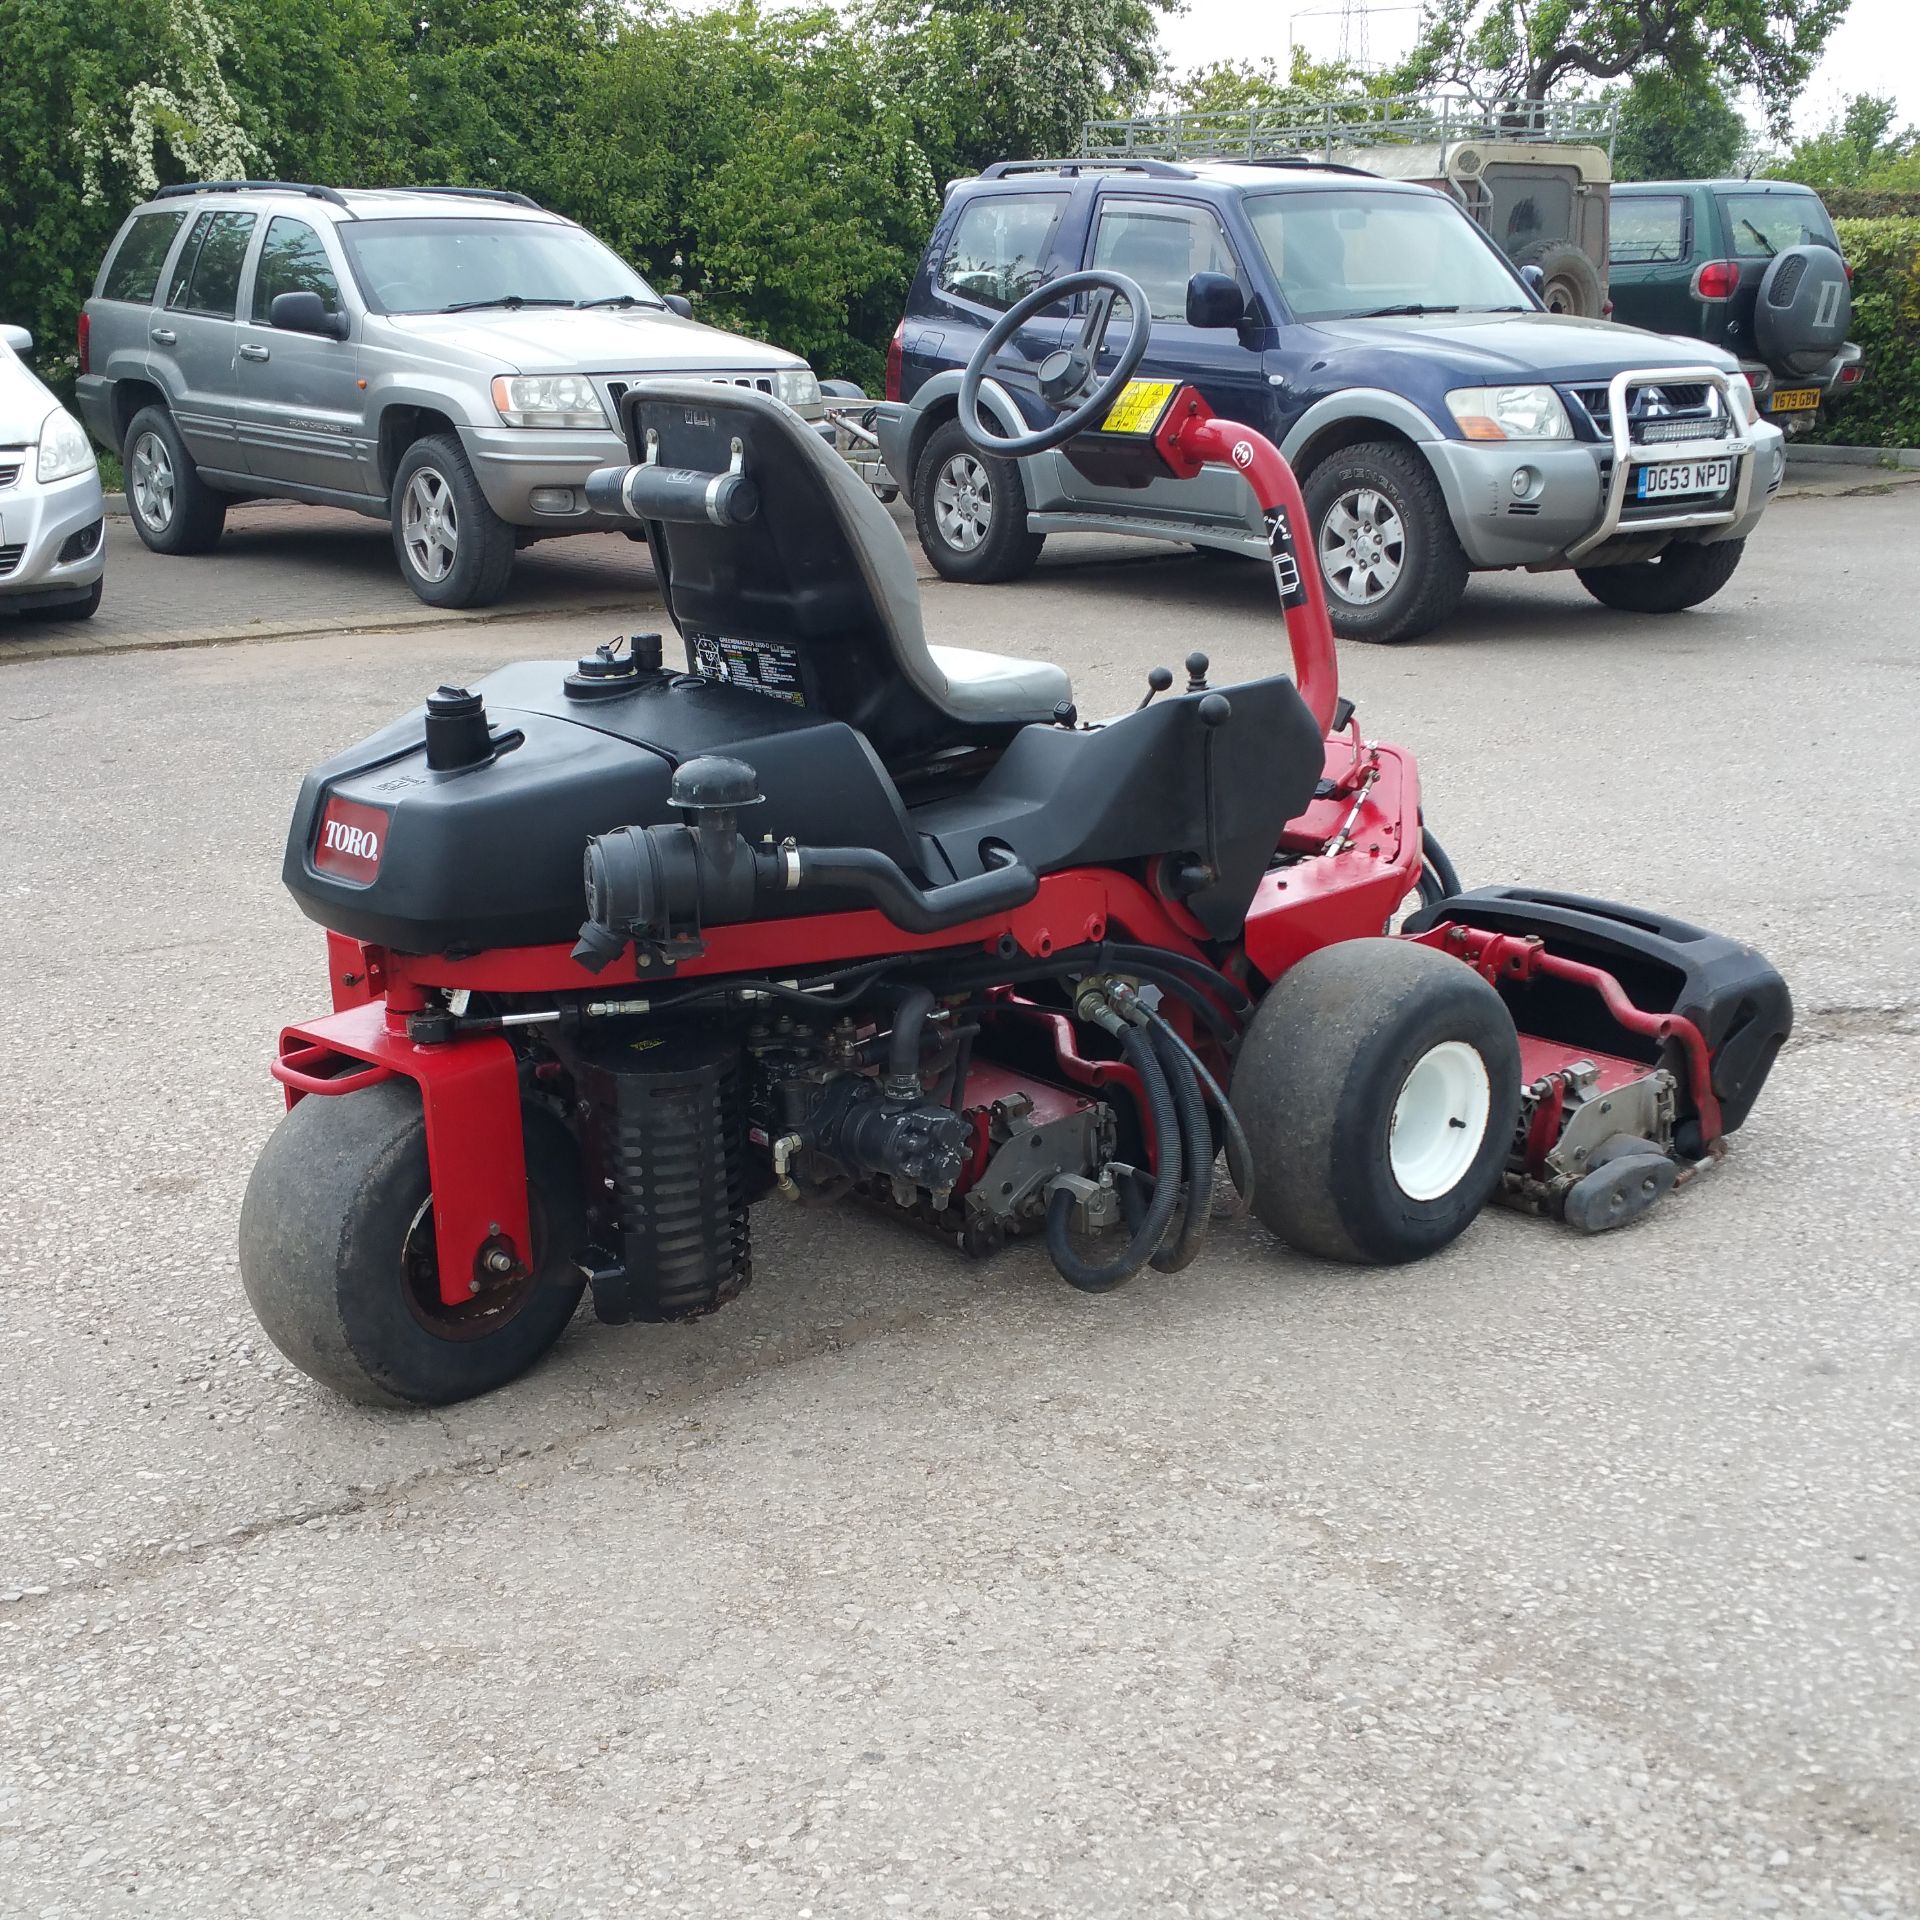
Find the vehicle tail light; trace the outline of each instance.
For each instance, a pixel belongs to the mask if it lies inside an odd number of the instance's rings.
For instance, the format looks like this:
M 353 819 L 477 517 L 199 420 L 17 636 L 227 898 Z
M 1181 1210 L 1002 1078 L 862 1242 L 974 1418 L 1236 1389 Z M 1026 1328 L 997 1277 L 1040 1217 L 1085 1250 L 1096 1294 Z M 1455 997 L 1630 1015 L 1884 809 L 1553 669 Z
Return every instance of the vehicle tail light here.
M 90 316 L 83 310 L 78 317 L 77 328 L 77 342 L 78 372 L 84 375 L 90 373 Z
M 1704 263 L 1697 271 L 1693 283 L 1694 297 L 1709 301 L 1728 300 L 1738 288 L 1740 276 L 1738 262 L 1722 260 Z
M 1603 302 L 1601 318 L 1611 320 L 1615 311 L 1615 304 L 1610 298 Z
M 896 329 L 889 342 L 886 355 L 884 395 L 888 401 L 899 402 L 902 398 L 904 319 Z
M 1847 280 L 1850 285 L 1854 277 L 1854 271 L 1850 263 L 1843 260 L 1843 269 Z
M 1845 366 L 1840 373 L 1840 383 L 1844 386 L 1849 386 L 1857 383 L 1862 377 L 1863 369 L 1859 364 Z

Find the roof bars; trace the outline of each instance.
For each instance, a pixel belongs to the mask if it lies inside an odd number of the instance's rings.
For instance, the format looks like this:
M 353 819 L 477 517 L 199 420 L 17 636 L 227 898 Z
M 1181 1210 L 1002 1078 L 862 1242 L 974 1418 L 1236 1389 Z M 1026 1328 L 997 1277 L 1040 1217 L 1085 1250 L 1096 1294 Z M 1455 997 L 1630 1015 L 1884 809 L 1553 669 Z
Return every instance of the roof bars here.
M 203 193 L 252 191 L 293 193 L 320 199 L 345 208 L 349 204 L 339 190 L 323 185 L 275 180 L 225 180 L 180 183 L 161 186 L 156 193 L 155 198 L 187 197 Z
M 1082 172 L 1134 172 L 1157 178 L 1191 179 L 1195 177 L 1189 168 L 1156 159 L 1084 158 L 1072 159 L 1038 159 L 997 161 L 984 168 L 979 177 L 986 179 L 998 179 L 1029 172 L 1055 172 L 1067 177 L 1076 177 Z

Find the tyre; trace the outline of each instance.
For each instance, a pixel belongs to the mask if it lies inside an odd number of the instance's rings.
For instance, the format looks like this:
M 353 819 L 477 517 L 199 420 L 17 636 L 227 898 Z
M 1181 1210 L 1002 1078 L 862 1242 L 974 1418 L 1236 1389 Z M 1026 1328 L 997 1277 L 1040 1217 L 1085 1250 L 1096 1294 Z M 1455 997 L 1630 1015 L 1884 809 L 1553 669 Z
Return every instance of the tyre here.
M 1314 468 L 1305 481 L 1304 496 L 1334 628 L 1342 638 L 1395 643 L 1422 635 L 1456 611 L 1470 571 L 1438 483 L 1422 455 L 1410 445 L 1374 441 L 1340 449 Z
M 931 563 L 944 579 L 976 583 L 1008 581 L 1023 576 L 1035 566 L 1046 536 L 1028 531 L 1026 494 L 1017 463 L 980 454 L 954 419 L 936 428 L 925 444 L 915 468 L 911 500 L 917 533 Z
M 126 501 L 137 534 L 151 550 L 172 556 L 210 551 L 223 532 L 228 500 L 203 482 L 166 407 L 155 405 L 140 409 L 130 422 L 121 447 Z
M 535 1274 L 451 1307 L 441 1304 L 435 1258 L 424 1118 L 417 1087 L 396 1079 L 350 1095 L 309 1095 L 290 1111 L 269 1140 L 249 1180 L 239 1227 L 239 1264 L 247 1298 L 274 1345 L 301 1370 L 349 1399 L 379 1405 L 441 1405 L 489 1391 L 524 1373 L 551 1347 L 571 1318 L 585 1283 L 570 1261 L 586 1238 L 581 1169 L 572 1140 L 544 1110 L 523 1108 Z
M 516 533 L 488 504 L 459 441 L 443 434 L 417 440 L 405 450 L 396 469 L 391 492 L 392 539 L 402 575 L 420 600 L 435 607 L 466 608 L 495 604 L 505 594 L 516 552 Z
M 39 617 L 47 621 L 62 622 L 81 622 L 89 620 L 97 613 L 103 597 L 103 581 L 96 579 L 83 598 L 39 609 Z
M 1429 1255 L 1455 1240 L 1494 1193 L 1513 1139 L 1521 1097 L 1521 1067 L 1514 1023 L 1495 990 L 1465 963 L 1428 948 L 1392 939 L 1358 939 L 1318 950 L 1282 976 L 1261 1002 L 1239 1051 L 1231 1095 L 1254 1156 L 1257 1214 L 1268 1228 L 1301 1252 L 1358 1264 L 1393 1264 Z
M 1601 604 L 1623 611 L 1648 614 L 1671 613 L 1702 604 L 1724 587 L 1739 565 L 1744 549 L 1744 539 L 1705 544 L 1673 544 L 1654 558 L 1628 565 L 1575 570 L 1582 586 Z
M 1538 265 L 1544 281 L 1539 296 L 1550 312 L 1590 318 L 1601 318 L 1606 296 L 1598 269 L 1582 249 L 1564 240 L 1542 240 L 1522 248 L 1513 255 L 1515 266 Z

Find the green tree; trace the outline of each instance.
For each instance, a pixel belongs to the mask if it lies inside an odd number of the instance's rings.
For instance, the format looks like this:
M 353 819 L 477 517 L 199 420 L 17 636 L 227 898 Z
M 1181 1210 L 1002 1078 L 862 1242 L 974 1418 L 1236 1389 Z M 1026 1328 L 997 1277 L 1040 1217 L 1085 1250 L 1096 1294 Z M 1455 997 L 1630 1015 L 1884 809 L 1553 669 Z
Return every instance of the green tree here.
M 1142 100 L 1161 73 L 1157 36 L 1158 17 L 1178 0 L 871 0 L 857 19 L 860 30 L 896 75 L 926 151 L 946 176 L 972 171 L 992 160 L 1074 152 L 1087 119 L 1128 111 Z
M 1858 94 L 1822 129 L 1769 160 L 1765 170 L 1769 176 L 1794 180 L 1820 191 L 1852 187 L 1888 190 L 1920 190 L 1920 128 L 1896 128 L 1897 106 L 1892 97 Z
M 1255 108 L 1305 108 L 1329 100 L 1362 100 L 1391 90 L 1389 76 L 1367 74 L 1345 62 L 1315 62 L 1304 49 L 1295 47 L 1284 75 L 1276 60 L 1215 62 L 1184 74 L 1171 89 L 1171 104 L 1184 109 L 1211 113 L 1242 112 Z
M 1620 98 L 1614 157 L 1615 176 L 1622 180 L 1663 180 L 1713 178 L 1733 173 L 1751 138 L 1746 121 L 1711 79 L 1685 80 L 1668 70 L 1658 69 L 1638 74 Z
M 1827 41 L 1848 10 L 1845 0 L 1599 0 L 1425 0 L 1417 45 L 1401 72 L 1410 87 L 1457 83 L 1484 105 L 1545 96 L 1568 81 L 1617 79 L 1661 69 L 1687 84 L 1711 79 L 1727 92 L 1750 87 L 1759 95 L 1772 126 L 1783 127 Z

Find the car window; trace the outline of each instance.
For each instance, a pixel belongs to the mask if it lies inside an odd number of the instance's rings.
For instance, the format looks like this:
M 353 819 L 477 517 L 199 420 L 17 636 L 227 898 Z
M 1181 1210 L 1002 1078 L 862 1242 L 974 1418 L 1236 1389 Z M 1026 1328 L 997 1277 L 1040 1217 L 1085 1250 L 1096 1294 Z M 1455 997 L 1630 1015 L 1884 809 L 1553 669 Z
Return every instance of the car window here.
M 1681 261 L 1687 254 L 1686 203 L 1682 196 L 1640 196 L 1614 197 L 1610 207 L 1610 263 L 1628 265 Z
M 1823 244 L 1839 252 L 1838 240 L 1822 202 L 1812 194 L 1760 193 L 1730 193 L 1721 198 L 1732 251 L 1738 258 L 1766 258 L 1799 244 Z
M 341 306 L 338 283 L 319 235 L 308 223 L 285 216 L 275 216 L 268 224 L 256 270 L 251 310 L 253 321 L 264 324 L 269 318 L 272 300 L 283 292 L 308 291 L 318 294 L 329 313 L 339 312 Z
M 403 314 L 522 304 L 566 306 L 595 303 L 664 306 L 659 296 L 632 267 L 583 229 L 555 221 L 462 216 L 353 220 L 336 229 L 363 294 L 382 312 Z
M 109 266 L 99 297 L 110 300 L 146 303 L 152 299 L 159 275 L 174 238 L 186 217 L 185 210 L 146 213 L 136 216 L 124 234 Z
M 1253 228 L 1291 310 L 1297 319 L 1354 318 L 1402 306 L 1471 311 L 1530 310 L 1511 271 L 1454 204 L 1433 192 L 1399 192 L 1364 189 L 1299 190 L 1246 196 L 1245 203 Z
M 1124 274 L 1137 281 L 1146 293 L 1154 320 L 1185 321 L 1187 284 L 1195 273 L 1208 272 L 1240 278 L 1239 267 L 1220 222 L 1209 209 L 1188 203 L 1111 198 L 1102 200 L 1091 265 Z
M 235 318 L 241 272 L 256 220 L 254 213 L 230 211 L 202 213 L 176 268 L 168 302 L 169 308 L 224 319 Z
M 942 259 L 937 280 L 939 290 L 1002 311 L 1035 289 L 1044 279 L 1053 235 L 1066 200 L 1059 194 L 1013 195 L 988 193 L 976 197 L 963 210 Z

